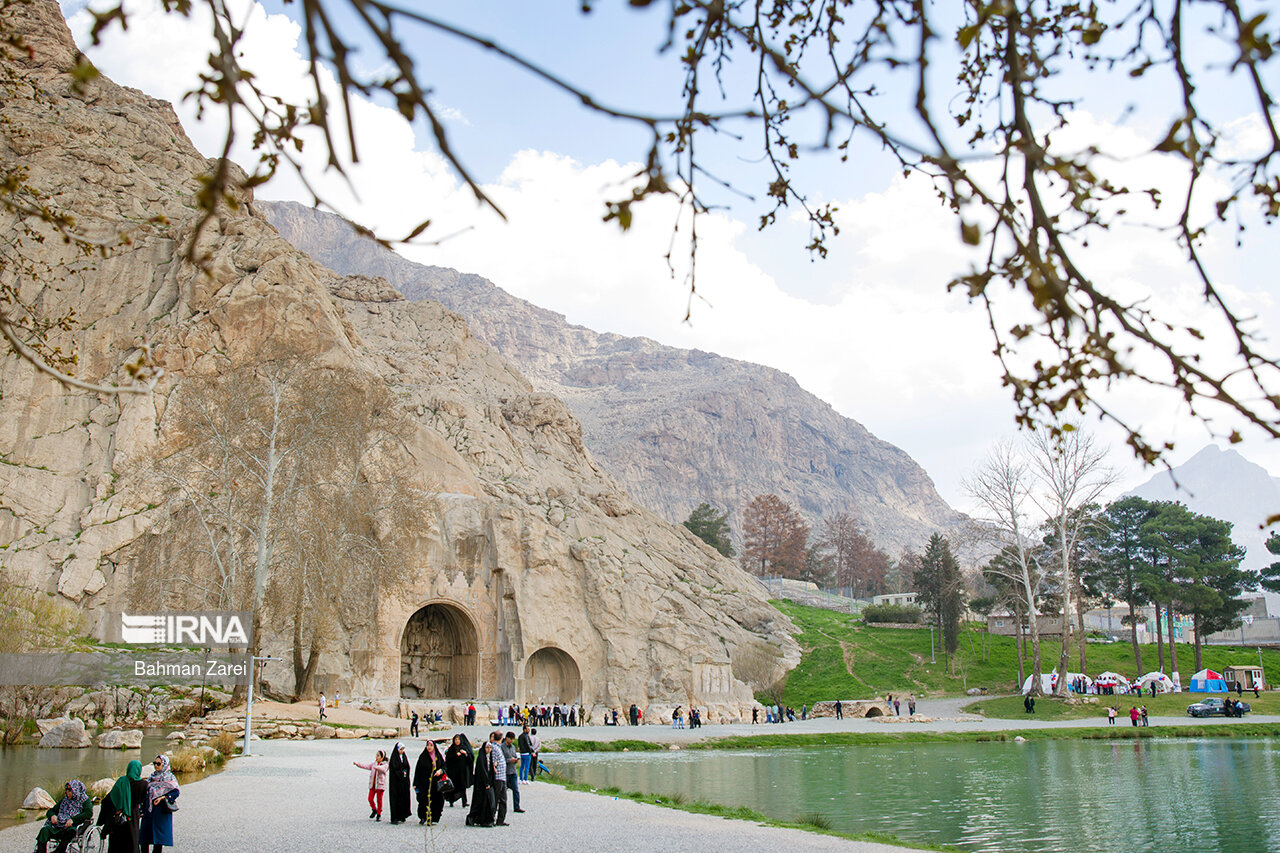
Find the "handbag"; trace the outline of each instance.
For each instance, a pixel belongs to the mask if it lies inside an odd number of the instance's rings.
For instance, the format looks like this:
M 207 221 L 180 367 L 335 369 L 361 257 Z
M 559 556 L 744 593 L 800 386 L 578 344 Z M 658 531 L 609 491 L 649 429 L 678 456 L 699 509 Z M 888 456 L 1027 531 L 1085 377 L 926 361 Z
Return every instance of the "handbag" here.
M 161 812 L 172 813 L 178 811 L 180 808 L 167 797 L 165 797 L 156 805 L 156 809 Z
M 436 780 L 436 790 L 442 795 L 447 795 L 453 792 L 455 788 L 454 785 L 447 775 L 443 775 Z

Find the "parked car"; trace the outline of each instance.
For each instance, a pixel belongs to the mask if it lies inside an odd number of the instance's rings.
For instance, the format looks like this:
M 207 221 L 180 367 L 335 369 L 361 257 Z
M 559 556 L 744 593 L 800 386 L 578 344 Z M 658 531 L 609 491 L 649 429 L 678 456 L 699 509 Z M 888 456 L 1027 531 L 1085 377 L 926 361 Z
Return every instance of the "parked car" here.
M 1217 697 L 1210 697 L 1188 706 L 1187 713 L 1194 717 L 1199 717 L 1217 715 L 1228 715 L 1225 699 Z M 1236 705 L 1239 709 L 1232 711 L 1233 715 L 1241 715 L 1250 711 L 1251 707 L 1248 703 L 1237 701 Z

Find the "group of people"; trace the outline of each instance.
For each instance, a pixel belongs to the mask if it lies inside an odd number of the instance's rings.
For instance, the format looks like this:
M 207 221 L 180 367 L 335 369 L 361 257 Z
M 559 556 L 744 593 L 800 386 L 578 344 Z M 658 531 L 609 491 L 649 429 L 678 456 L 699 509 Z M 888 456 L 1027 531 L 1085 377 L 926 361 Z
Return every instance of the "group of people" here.
M 685 722 L 685 717 L 682 706 L 678 706 L 672 711 L 671 720 L 673 729 L 683 729 L 686 727 Z M 702 724 L 702 720 L 700 710 L 695 707 L 689 710 L 688 719 L 688 729 L 694 729 L 701 728 Z M 615 709 L 613 713 L 613 725 L 617 725 L 617 713 Z
M 352 762 L 356 766 L 369 771 L 368 796 L 370 819 L 381 821 L 385 792 L 390 824 L 404 823 L 412 814 L 410 795 L 412 790 L 420 825 L 440 823 L 446 802 L 451 808 L 460 800 L 462 808 L 469 809 L 464 822 L 469 826 L 507 826 L 507 792 L 511 797 L 512 813 L 522 813 L 519 782 L 533 782 L 537 774 L 540 743 L 536 729 L 525 723 L 519 737 L 511 730 L 504 735 L 496 730 L 476 749 L 464 733 L 455 734 L 443 755 L 435 741 L 428 739 L 412 770 L 403 743 L 397 742 L 389 758 L 380 749 L 371 763 Z
M 785 721 L 796 722 L 796 714 L 794 709 L 775 704 L 764 706 L 765 718 L 765 723 L 781 723 Z M 758 724 L 760 708 L 752 706 L 752 724 Z M 807 719 L 807 705 L 803 705 L 801 715 L 801 719 Z
M 1131 725 L 1135 727 L 1149 727 L 1148 715 L 1148 711 L 1145 705 L 1139 707 L 1135 705 L 1130 708 L 1129 715 L 1131 721 Z M 1107 708 L 1109 725 L 1115 725 L 1116 718 L 1118 714 L 1118 706 L 1111 706 Z
M 171 768 L 169 756 L 161 754 L 153 760 L 153 772 L 144 780 L 141 761 L 134 760 L 129 763 L 125 774 L 116 780 L 108 795 L 102 801 L 97 824 L 103 827 L 108 853 L 161 853 L 164 846 L 173 846 L 173 817 L 180 788 Z M 93 819 L 93 801 L 83 782 L 74 778 L 65 784 L 63 796 L 47 813 L 37 835 L 34 853 L 49 853 L 51 843 L 55 853 L 61 853 Z
M 562 726 L 577 726 L 586 724 L 586 715 L 584 706 L 571 704 L 529 705 L 522 706 L 514 704 L 498 707 L 498 725 L 536 725 L 557 727 Z

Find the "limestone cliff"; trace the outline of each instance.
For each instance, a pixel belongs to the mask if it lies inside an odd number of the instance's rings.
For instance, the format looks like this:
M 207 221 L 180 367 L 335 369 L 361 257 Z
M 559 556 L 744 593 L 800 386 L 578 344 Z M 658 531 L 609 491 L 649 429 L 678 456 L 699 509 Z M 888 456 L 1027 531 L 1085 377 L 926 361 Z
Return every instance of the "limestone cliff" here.
M 420 568 L 410 584 L 365 605 L 375 618 L 345 627 L 339 648 L 321 663 L 321 680 L 353 696 L 421 695 L 426 682 L 404 683 L 410 636 L 451 644 L 453 698 L 540 699 L 615 704 L 698 701 L 732 715 L 750 692 L 732 673 L 732 658 L 766 644 L 779 651 L 774 663 L 792 666 L 799 656 L 787 620 L 770 607 L 759 584 L 684 531 L 639 506 L 598 467 L 583 443 L 581 425 L 560 399 L 536 389 L 492 348 L 472 335 L 465 319 L 433 301 L 406 301 L 380 278 L 334 275 L 283 240 L 246 195 L 222 210 L 199 240 L 212 261 L 201 271 L 181 252 L 197 218 L 193 196 L 212 164 L 193 149 L 168 105 L 100 78 L 77 91 L 67 73 L 76 48 L 53 0 L 29 0 L 5 7 L 31 51 L 12 60 L 16 83 L 0 108 L 0 160 L 27 168 L 31 185 L 76 217 L 77 228 L 112 244 L 105 257 L 88 258 L 46 231 L 42 242 L 26 240 L 6 254 L 3 275 L 15 275 L 15 251 L 53 271 L 23 283 L 26 296 L 52 315 L 73 307 L 79 322 L 59 343 L 79 349 L 83 377 L 117 377 L 134 348 L 148 341 L 166 374 L 154 394 L 116 397 L 68 390 L 10 354 L 0 364 L 0 563 L 6 581 L 61 594 L 97 617 L 119 606 L 130 577 L 147 572 L 168 506 L 154 464 L 176 445 L 167 402 L 184 381 L 276 353 L 341 369 L 356 382 L 384 384 L 394 392 L 412 429 L 395 458 L 410 474 L 440 491 L 432 516 L 421 519 L 411 557 Z M 267 633 L 266 648 L 283 652 L 287 638 Z M 19 233 L 12 215 L 0 223 L 11 239 Z
M 874 540 L 895 555 L 903 547 L 921 548 L 932 533 L 953 529 L 960 517 L 940 498 L 925 471 L 905 452 L 873 435 L 859 423 L 841 415 L 781 371 L 700 351 L 668 347 L 649 339 L 597 333 L 568 323 L 564 316 L 518 299 L 479 276 L 413 263 L 357 235 L 340 219 L 294 203 L 268 202 L 260 206 L 288 240 L 338 272 L 383 276 L 410 299 L 433 299 L 466 316 L 473 333 L 514 362 L 536 386 L 565 400 L 583 425 L 585 443 L 636 500 L 677 523 L 703 500 L 732 511 L 736 522 L 752 497 L 773 491 L 813 518 L 850 510 L 863 520 Z

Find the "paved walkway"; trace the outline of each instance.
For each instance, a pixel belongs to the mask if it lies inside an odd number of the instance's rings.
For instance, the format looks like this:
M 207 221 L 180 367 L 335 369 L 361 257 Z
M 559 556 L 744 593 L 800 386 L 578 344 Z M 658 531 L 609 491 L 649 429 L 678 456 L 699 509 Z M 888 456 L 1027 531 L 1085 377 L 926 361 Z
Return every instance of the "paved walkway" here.
M 368 820 L 365 803 L 367 773 L 352 766 L 352 760 L 367 761 L 378 748 L 389 749 L 390 741 L 351 740 L 301 741 L 274 740 L 254 742 L 255 756 L 233 759 L 226 770 L 185 787 L 176 819 L 176 853 L 240 853 L 247 850 L 280 853 L 423 851 L 446 851 L 520 847 L 541 851 L 644 850 L 648 851 L 723 850 L 773 852 L 779 849 L 834 850 L 850 853 L 890 853 L 900 848 L 848 841 L 796 830 L 786 830 L 565 790 L 554 784 L 536 783 L 522 789 L 522 803 L 529 813 L 509 816 L 512 828 L 466 828 L 463 809 L 446 809 L 442 824 L 430 831 L 413 823 L 393 827 Z M 677 743 L 734 735 L 906 731 L 966 731 L 1107 726 L 1105 718 L 1052 722 L 1028 718 L 1001 720 L 959 715 L 959 707 L 970 700 L 947 699 L 919 701 L 918 713 L 936 718 L 931 722 L 817 719 L 787 724 L 707 726 L 700 730 L 673 730 L 669 726 L 545 728 L 540 731 L 545 742 L 565 737 L 589 740 L 637 739 Z M 35 824 L 0 830 L 0 853 L 28 853 L 34 844 Z M 474 742 L 484 738 L 490 727 L 478 726 L 428 734 L 439 739 L 462 729 Z M 1186 717 L 1152 717 L 1152 726 L 1179 726 L 1206 723 Z M 1248 716 L 1242 722 L 1280 723 L 1280 716 Z M 404 739 L 415 761 L 421 740 Z M 131 754 L 121 755 L 121 773 Z M 1242 721 L 1218 720 L 1228 726 Z
M 465 826 L 465 809 L 446 807 L 441 824 L 428 830 L 415 820 L 396 826 L 369 820 L 366 801 L 367 772 L 352 766 L 352 760 L 366 761 L 387 743 L 332 741 L 265 741 L 254 746 L 262 754 L 231 761 L 228 770 L 187 786 L 179 799 L 180 810 L 175 816 L 175 853 L 329 853 L 393 853 L 397 851 L 473 851 L 487 849 L 521 849 L 578 853 L 601 850 L 666 851 L 719 850 L 774 852 L 781 850 L 840 851 L 844 853 L 900 853 L 902 848 L 850 841 L 797 830 L 781 829 L 567 790 L 546 782 L 521 787 L 523 814 L 508 814 L 509 827 L 475 828 Z M 0 853 L 28 853 L 33 848 L 36 824 L 0 831 Z M 421 748 L 413 741 L 405 743 L 415 761 Z

